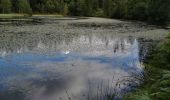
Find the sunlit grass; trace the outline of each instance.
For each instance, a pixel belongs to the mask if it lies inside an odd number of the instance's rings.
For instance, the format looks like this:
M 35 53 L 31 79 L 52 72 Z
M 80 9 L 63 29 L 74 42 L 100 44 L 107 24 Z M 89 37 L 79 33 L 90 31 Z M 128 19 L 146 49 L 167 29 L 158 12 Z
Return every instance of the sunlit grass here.
M 10 18 L 23 17 L 28 16 L 25 14 L 0 14 L 0 18 Z
M 58 18 L 63 17 L 63 15 L 57 14 L 34 14 L 31 16 L 36 17 L 60 17 Z
M 21 18 L 28 17 L 30 16 L 27 14 L 19 14 L 16 13 L 12 14 L 0 14 L 0 18 L 3 19 L 17 18 Z M 36 17 L 55 17 L 59 18 L 63 17 L 63 15 L 57 14 L 34 14 L 31 16 Z

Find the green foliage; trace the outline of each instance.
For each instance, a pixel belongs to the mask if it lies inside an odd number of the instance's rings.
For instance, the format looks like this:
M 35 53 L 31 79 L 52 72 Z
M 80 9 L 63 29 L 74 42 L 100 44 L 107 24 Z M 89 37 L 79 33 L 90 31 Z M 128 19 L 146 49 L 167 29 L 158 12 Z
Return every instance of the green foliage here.
M 170 5 L 170 0 L 150 0 L 149 2 L 148 9 L 148 13 L 149 21 L 153 23 L 157 22 L 162 23 L 164 23 L 168 20 L 170 8 L 169 3 Z
M 26 0 L 17 0 L 16 2 L 18 3 L 17 8 L 18 6 L 18 12 L 21 13 L 26 13 L 31 14 L 32 12 L 32 10 L 28 1 Z
M 0 0 L 0 12 L 5 13 L 10 13 L 11 11 L 11 9 L 12 5 L 10 0 Z
M 130 93 L 124 97 L 125 99 L 126 100 L 151 100 L 151 99 L 149 95 L 148 91 L 142 90 L 138 91 L 137 89 L 136 92 L 132 93 Z
M 68 7 L 66 3 L 64 6 L 63 13 L 63 14 L 65 17 L 68 13 Z
M 95 12 L 96 14 L 98 10 L 99 12 L 98 4 L 98 0 L 81 0 L 77 1 L 73 1 L 70 3 L 69 4 L 69 13 L 70 15 L 79 16 L 95 16 Z
M 69 5 L 68 7 L 69 9 L 69 15 L 71 15 L 76 14 L 77 10 L 76 12 L 76 3 L 72 1 Z
M 94 16 L 99 17 L 104 17 L 104 13 L 103 9 L 97 9 L 94 15 Z
M 121 19 L 125 18 L 126 10 L 126 2 L 123 0 L 119 0 L 121 1 L 116 1 L 114 2 L 111 14 L 112 19 L 113 18 L 121 18 Z
M 105 0 L 103 3 L 104 8 L 103 6 L 104 10 L 105 16 L 111 16 L 112 4 L 113 4 L 112 0 Z
M 146 70 L 150 73 L 147 74 L 149 74 L 146 81 L 144 85 L 137 90 L 133 92 L 126 95 L 125 96 L 125 100 L 170 100 L 170 66 L 170 38 L 167 38 L 164 42 L 158 45 L 158 46 L 153 53 L 152 57 L 149 62 L 149 66 L 146 66 Z M 143 98 L 145 99 L 140 99 Z
M 11 11 L 11 6 L 12 8 L 12 12 L 23 13 L 50 13 L 57 13 L 65 15 L 78 16 L 96 16 L 107 17 L 125 19 L 140 20 L 145 21 L 156 24 L 166 24 L 166 22 L 170 21 L 170 8 L 169 3 L 170 5 L 170 0 L 0 0 L 1 4 L 0 5 L 0 12 L 3 13 L 7 13 Z M 12 1 L 12 6 L 11 4 Z
M 86 3 L 86 0 L 79 0 L 79 2 L 77 2 L 77 15 L 84 16 L 89 16 L 91 14 L 88 14 L 88 10 L 90 10 L 86 7 L 91 5 L 88 5 L 88 3 Z M 91 8 L 91 7 L 90 6 L 90 8 Z
M 153 68 L 153 65 L 150 70 L 152 70 L 151 74 L 150 72 L 147 78 L 148 79 L 144 85 L 145 86 L 143 86 L 136 90 L 131 93 L 127 94 L 124 96 L 125 100 L 169 100 L 170 98 L 170 72 L 169 70 L 169 74 L 165 73 L 162 73 L 165 71 L 161 69 L 156 68 L 158 69 Z
M 54 12 L 55 6 L 55 5 L 53 1 L 54 0 L 47 0 L 45 4 L 45 6 L 46 12 L 51 13 L 53 10 Z
M 112 13 L 111 17 L 116 18 L 128 19 L 143 20 L 156 24 L 164 24 L 169 20 L 170 14 L 169 15 L 170 8 L 169 3 L 170 5 L 170 0 L 123 0 L 115 1 L 117 0 L 112 0 L 113 5 L 111 9 Z M 106 4 L 107 9 L 109 7 L 107 6 L 112 5 L 112 4 L 109 3 L 109 4 L 110 5 Z M 105 13 L 106 12 L 110 11 L 110 10 L 106 9 Z M 109 15 L 107 14 L 106 14 L 107 16 Z M 109 0 L 105 0 L 107 1 Z
M 129 19 L 146 20 L 147 19 L 147 15 L 148 5 L 146 1 L 131 0 L 128 2 L 127 1 L 127 5 L 125 17 Z
M 164 43 L 159 44 L 155 51 L 155 53 L 153 55 L 153 60 L 151 60 L 151 65 L 152 65 L 159 68 L 169 69 L 170 71 L 170 39 L 168 39 L 163 42 Z

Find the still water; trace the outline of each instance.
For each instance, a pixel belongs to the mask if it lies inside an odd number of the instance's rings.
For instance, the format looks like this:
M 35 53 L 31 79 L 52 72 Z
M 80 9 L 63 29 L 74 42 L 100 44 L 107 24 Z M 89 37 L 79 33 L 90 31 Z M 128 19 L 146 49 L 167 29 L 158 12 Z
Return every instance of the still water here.
M 40 35 L 32 34 L 16 33 L 18 34 L 1 34 L 0 37 L 0 100 L 106 100 L 109 96 L 116 95 L 120 98 L 120 95 L 129 90 L 140 83 L 140 79 L 142 76 L 143 71 L 143 67 L 142 63 L 140 59 L 140 43 L 137 38 L 133 37 L 119 37 L 112 34 L 57 34 L 44 34 Z

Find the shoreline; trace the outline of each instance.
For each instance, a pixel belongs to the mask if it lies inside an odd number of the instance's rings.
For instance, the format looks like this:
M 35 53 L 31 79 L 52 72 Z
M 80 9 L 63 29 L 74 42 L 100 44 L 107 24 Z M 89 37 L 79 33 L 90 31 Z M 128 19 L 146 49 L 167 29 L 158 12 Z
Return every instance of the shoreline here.
M 169 94 L 170 92 L 170 86 L 169 88 L 170 82 L 170 68 L 168 67 L 170 62 L 168 62 L 168 58 L 167 58 L 170 53 L 169 54 L 170 50 L 168 47 L 170 46 L 170 39 L 168 36 L 164 41 L 157 44 L 154 51 L 151 53 L 152 55 L 151 57 L 147 59 L 149 61 L 145 64 L 146 76 L 144 82 L 142 85 L 138 87 L 134 90 L 133 91 L 126 94 L 125 93 L 124 99 L 127 100 L 169 100 L 170 98 Z M 164 59 L 159 59 L 162 57 L 164 57 Z

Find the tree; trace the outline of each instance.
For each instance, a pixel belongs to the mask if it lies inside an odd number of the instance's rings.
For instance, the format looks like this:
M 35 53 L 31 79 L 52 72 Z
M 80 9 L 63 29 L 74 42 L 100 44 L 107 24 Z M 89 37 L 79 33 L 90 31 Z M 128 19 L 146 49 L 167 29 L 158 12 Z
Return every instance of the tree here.
M 148 0 L 130 0 L 127 2 L 126 3 L 127 7 L 126 5 L 125 17 L 129 19 L 143 20 L 147 20 L 147 15 L 148 17 L 147 13 L 148 7 Z
M 21 13 L 27 13 L 31 14 L 32 12 L 37 13 L 57 13 L 65 15 L 82 16 L 102 16 L 114 18 L 129 19 L 139 20 L 148 21 L 154 23 L 165 23 L 170 20 L 170 8 L 169 3 L 170 5 L 170 0 L 0 0 L 0 12 L 3 13 L 8 13 L 12 11 L 12 12 Z
M 95 9 L 95 5 L 98 5 L 93 3 L 95 2 L 92 0 L 85 0 L 85 5 L 84 10 L 85 14 L 83 15 L 88 16 L 94 16 L 95 14 L 95 10 L 94 12 L 93 6 Z M 97 11 L 97 8 L 96 9 Z
M 46 0 L 29 0 L 30 5 L 33 12 L 36 13 L 44 13 L 45 11 L 45 6 Z
M 0 9 L 2 13 L 10 13 L 11 11 L 11 9 L 12 5 L 10 0 L 0 0 Z
M 84 0 L 79 0 L 78 3 L 78 11 L 79 15 L 84 16 L 90 16 L 90 14 L 89 14 L 91 10 L 87 8 L 92 8 L 88 6 L 88 2 L 87 2 Z
M 64 16 L 68 15 L 68 8 L 67 4 L 64 5 L 63 14 Z
M 112 13 L 113 9 L 113 1 L 111 0 L 105 0 L 103 4 L 103 7 L 105 15 L 106 16 L 110 17 L 111 16 L 113 12 Z
M 30 4 L 28 0 L 18 0 L 16 1 L 17 3 L 17 8 L 19 9 L 17 9 L 19 13 L 26 13 L 31 14 L 32 12 L 32 8 L 31 10 Z
M 46 0 L 45 7 L 46 12 L 50 13 L 54 12 L 55 8 L 55 4 L 54 4 L 53 0 Z
M 170 13 L 169 15 L 170 8 L 169 3 L 170 5 L 170 0 L 151 0 L 149 1 L 148 14 L 148 18 L 150 22 L 155 23 L 161 23 L 159 24 L 164 23 L 166 23 L 168 21 L 169 17 Z
M 69 11 L 68 14 L 70 15 L 74 15 L 76 12 L 75 6 L 75 2 L 73 1 L 71 1 L 68 6 Z

